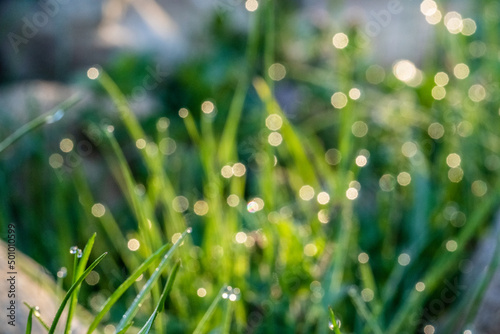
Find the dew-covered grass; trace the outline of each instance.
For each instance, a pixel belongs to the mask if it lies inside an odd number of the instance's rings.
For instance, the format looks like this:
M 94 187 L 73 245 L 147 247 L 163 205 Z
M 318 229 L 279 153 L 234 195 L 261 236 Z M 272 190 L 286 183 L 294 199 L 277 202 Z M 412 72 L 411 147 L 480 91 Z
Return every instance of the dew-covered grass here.
M 0 220 L 25 226 L 19 237 L 19 246 L 56 275 L 61 266 L 69 273 L 58 275 L 65 291 L 62 307 L 69 305 L 69 319 L 44 319 L 50 334 L 57 324 L 74 317 L 78 302 L 95 317 L 88 331 L 146 333 L 358 333 L 432 333 L 435 327 L 446 333 L 469 330 L 488 280 L 497 266 L 497 261 L 467 289 L 455 288 L 443 298 L 470 268 L 471 254 L 489 226 L 499 202 L 497 174 L 500 166 L 498 59 L 498 16 L 490 15 L 473 23 L 451 15 L 446 26 L 441 21 L 434 25 L 437 41 L 420 64 L 402 58 L 389 68 L 370 62 L 370 45 L 355 28 L 333 26 L 297 37 L 296 45 L 309 51 L 300 62 L 286 51 L 293 23 L 270 2 L 263 1 L 252 15 L 248 36 L 237 36 L 248 43 L 235 59 L 217 54 L 211 59 L 180 68 L 157 93 L 165 101 L 161 111 L 146 119 L 139 119 L 128 103 L 127 87 L 114 79 L 118 70 L 111 65 L 93 67 L 84 78 L 93 90 L 114 101 L 116 115 L 103 117 L 99 111 L 80 125 L 106 175 L 90 176 L 83 156 L 80 163 L 68 164 L 78 142 L 71 139 L 48 151 L 43 145 L 43 134 L 33 129 L 47 122 L 47 114 L 26 126 L 0 145 Z M 31 175 L 28 195 L 15 191 L 9 174 Z M 492 1 L 478 1 L 476 16 L 499 7 Z M 428 23 L 437 20 L 432 3 L 424 0 Z M 80 258 L 69 252 L 70 247 L 89 241 Z M 111 178 L 115 190 L 106 192 L 98 183 Z M 37 310 L 26 300 L 31 310 L 28 323 Z M 17 157 L 24 148 L 28 157 Z M 21 160 L 25 168 L 16 173 Z

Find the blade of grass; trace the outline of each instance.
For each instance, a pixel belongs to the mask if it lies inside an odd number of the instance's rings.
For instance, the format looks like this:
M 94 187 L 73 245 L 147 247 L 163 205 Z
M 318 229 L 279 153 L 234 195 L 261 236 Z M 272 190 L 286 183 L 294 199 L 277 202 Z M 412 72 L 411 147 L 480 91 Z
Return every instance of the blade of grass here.
M 75 290 L 71 296 L 69 303 L 69 305 L 66 324 L 65 327 L 64 333 L 67 334 L 69 329 L 70 329 L 71 325 L 70 326 L 72 316 L 71 313 L 73 312 L 72 307 L 73 300 L 75 300 L 75 293 L 77 289 L 75 289 Z M 76 253 L 73 256 L 73 262 L 72 279 L 71 284 L 74 284 L 79 276 L 78 274 L 77 276 L 78 261 L 78 257 Z
M 341 334 L 341 332 L 336 320 L 333 310 L 330 306 L 329 309 L 331 321 L 335 334 Z
M 117 334 L 125 334 L 127 331 L 134 323 L 132 320 L 131 322 L 127 324 L 128 325 L 124 327 L 121 331 L 117 332 Z
M 139 332 L 139 334 L 145 334 L 149 333 L 154 322 L 158 314 L 164 310 L 166 300 L 171 290 L 177 274 L 178 270 L 180 266 L 180 261 L 177 261 L 173 268 L 171 273 L 166 284 L 162 293 L 159 301 L 153 313 L 150 317 L 146 323 Z
M 496 194 L 484 200 L 474 212 L 470 219 L 457 236 L 456 241 L 459 247 L 456 251 L 452 253 L 446 252 L 441 254 L 431 267 L 422 281 L 425 285 L 424 293 L 413 290 L 412 291 L 405 302 L 401 307 L 388 328 L 387 333 L 394 334 L 401 332 L 401 328 L 409 323 L 408 318 L 412 316 L 417 310 L 421 310 L 426 298 L 433 292 L 445 278 L 446 275 L 450 270 L 461 259 L 462 255 L 466 249 L 465 247 L 468 243 L 475 235 L 478 228 L 486 221 L 488 216 L 492 211 L 493 207 L 498 204 L 498 194 Z M 410 331 L 414 328 L 405 328 Z
M 155 248 L 159 248 L 163 244 L 160 238 L 161 234 L 158 229 L 158 225 L 154 223 L 149 227 L 148 219 L 154 222 L 154 215 L 151 211 L 151 206 L 147 202 L 147 198 L 143 198 L 136 193 L 136 183 L 134 179 L 129 165 L 127 164 L 125 156 L 116 139 L 112 133 L 103 129 L 103 132 L 109 141 L 112 152 L 117 160 L 115 166 L 118 167 L 112 169 L 119 184 L 122 189 L 123 193 L 127 195 L 127 198 L 139 224 L 139 231 L 145 242 L 145 248 L 149 255 L 151 251 L 149 245 Z
M 64 298 L 58 310 L 57 311 L 51 326 L 49 330 L 49 334 L 53 334 L 56 328 L 65 306 L 68 301 L 76 288 L 78 288 L 83 281 L 88 275 L 103 259 L 108 253 L 104 253 L 96 259 L 84 272 L 70 288 Z
M 255 64 L 259 46 L 259 33 L 260 31 L 258 22 L 263 12 L 259 11 L 254 14 L 249 24 L 249 33 L 246 50 L 246 60 L 241 65 L 244 69 L 237 85 L 236 90 L 230 105 L 228 114 L 220 142 L 225 144 L 219 148 L 219 162 L 230 161 L 237 157 L 237 140 L 238 125 L 240 121 L 244 106 L 245 99 L 250 85 L 250 79 L 254 70 L 251 64 Z
M 26 334 L 31 334 L 32 328 L 32 322 L 33 310 L 31 307 L 28 316 L 26 328 Z
M 89 209 L 97 202 L 94 199 L 84 172 L 81 168 L 75 168 L 72 178 L 74 182 L 74 185 L 77 190 L 81 204 L 84 210 L 87 221 L 92 221 L 96 219 L 99 221 L 104 231 L 114 248 L 119 253 L 122 260 L 129 271 L 132 272 L 138 267 L 140 263 L 136 256 L 133 256 L 127 246 L 127 241 L 120 228 L 115 220 L 111 211 L 105 205 L 105 214 L 99 218 L 94 217 Z
M 292 126 L 288 120 L 275 99 L 272 95 L 271 89 L 262 78 L 255 78 L 253 83 L 255 88 L 269 115 L 276 114 L 281 118 L 283 123 L 280 130 L 283 136 L 283 141 L 286 145 L 291 155 L 295 161 L 296 166 L 304 182 L 314 187 L 318 186 L 319 182 L 316 177 L 314 169 L 306 153 L 304 145 L 304 139 L 300 137 L 297 132 Z
M 369 310 L 365 303 L 361 298 L 356 288 L 353 287 L 349 289 L 348 293 L 352 300 L 356 308 L 359 315 L 363 317 L 369 327 L 369 333 L 382 334 L 383 332 L 380 327 L 372 313 Z
M 222 294 L 226 288 L 227 286 L 228 285 L 224 285 L 220 290 L 209 307 L 193 332 L 193 334 L 200 334 L 204 333 L 202 331 L 204 327 L 215 311 L 216 308 L 218 304 L 222 298 Z
M 366 288 L 372 290 L 374 296 L 370 303 L 370 304 L 374 317 L 378 317 L 383 308 L 383 304 L 380 299 L 379 294 L 375 280 L 374 274 L 371 267 L 369 262 L 365 263 L 360 263 L 359 268 L 361 275 L 361 281 L 364 289 Z
M 147 259 L 125 280 L 114 292 L 106 301 L 102 307 L 100 312 L 96 315 L 87 332 L 89 334 L 95 330 L 105 314 L 106 315 L 110 309 L 130 286 L 132 286 L 138 277 L 142 274 L 158 259 L 165 254 L 165 253 L 171 246 L 170 244 L 166 244 L 154 253 Z
M 146 136 L 135 115 L 130 108 L 130 107 L 126 98 L 117 85 L 105 71 L 101 69 L 98 80 L 99 82 L 108 93 L 115 105 L 128 131 L 134 140 L 135 141 L 141 138 L 145 140 Z
M 33 309 L 33 313 L 38 320 L 41 325 L 48 331 L 49 331 L 49 326 L 41 319 L 40 314 L 35 308 L 35 307 L 29 305 L 28 303 L 24 302 L 24 305 L 31 309 L 32 311 Z
M 165 268 L 169 259 L 173 253 L 183 242 L 186 236 L 191 233 L 191 227 L 185 231 L 177 241 L 170 249 L 164 257 L 154 272 L 139 293 L 135 298 L 132 304 L 125 313 L 122 318 L 118 325 L 116 330 L 117 332 L 123 329 L 132 319 L 135 315 L 138 310 L 139 306 L 146 297 L 150 290 L 151 290 Z
M 100 83 L 108 93 L 114 103 L 129 134 L 135 143 L 138 140 L 149 140 L 144 130 L 129 105 L 127 99 L 113 80 L 105 71 L 100 70 L 99 81 Z M 174 210 L 171 205 L 172 201 L 175 197 L 175 193 L 174 188 L 162 165 L 162 160 L 158 154 L 156 157 L 151 156 L 144 150 L 138 150 L 152 176 L 157 177 L 157 183 L 162 187 L 165 199 L 164 203 L 169 209 L 171 221 L 171 226 L 177 231 L 183 229 L 185 225 L 183 217 Z M 166 230 L 173 234 L 168 225 Z M 156 245 L 158 248 L 161 243 Z
M 89 257 L 95 241 L 96 233 L 94 233 L 89 239 L 85 247 L 81 257 L 76 268 L 74 272 L 74 280 L 76 280 L 76 277 L 80 277 L 84 271 L 87 265 Z M 70 333 L 71 327 L 71 323 L 77 304 L 79 291 L 81 290 L 79 285 L 75 290 L 70 300 L 65 331 L 66 334 Z M 75 256 L 75 260 L 78 258 Z
M 486 273 L 484 274 L 477 287 L 477 292 L 474 296 L 473 301 L 470 305 L 471 305 L 471 310 L 467 319 L 467 323 L 471 323 L 477 315 L 481 302 L 486 291 L 490 285 L 493 277 L 496 273 L 500 263 L 500 234 L 498 231 L 495 246 L 495 248 L 492 259 L 488 265 Z
M 465 297 L 460 300 L 456 307 L 453 315 L 442 328 L 442 332 L 453 333 L 451 332 L 456 332 L 465 324 L 469 324 L 473 323 L 479 309 L 485 293 L 490 285 L 491 281 L 497 270 L 500 263 L 500 230 L 495 232 L 496 236 L 496 243 L 494 252 L 485 272 L 480 273 L 475 283 L 468 287 L 465 293 Z
M 182 116 L 187 132 L 193 142 L 197 145 L 199 145 L 201 141 L 201 137 L 199 131 L 193 118 L 190 111 L 187 111 L 185 115 Z
M 22 137 L 28 133 L 45 124 L 49 124 L 59 120 L 69 108 L 73 106 L 82 99 L 78 96 L 73 96 L 62 103 L 50 111 L 39 116 L 35 118 L 19 128 L 13 133 L 1 142 L 0 143 L 0 153 L 13 144 Z
M 233 309 L 232 306 L 232 302 L 228 301 L 227 300 L 226 306 L 224 311 L 223 322 L 222 334 L 228 334 L 230 333 L 231 325 L 232 313 Z

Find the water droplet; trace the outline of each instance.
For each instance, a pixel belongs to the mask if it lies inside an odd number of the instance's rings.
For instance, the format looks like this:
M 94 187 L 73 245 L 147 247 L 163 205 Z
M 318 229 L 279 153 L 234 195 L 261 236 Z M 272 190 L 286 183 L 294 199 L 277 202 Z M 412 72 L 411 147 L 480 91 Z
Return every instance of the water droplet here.
M 222 294 L 222 298 L 224 299 L 228 299 L 231 301 L 236 301 L 240 299 L 240 289 L 238 288 L 233 288 L 230 286 L 228 286 L 224 291 Z
M 100 74 L 98 67 L 92 67 L 88 69 L 87 74 L 88 78 L 92 80 L 94 80 L 98 78 Z
M 229 300 L 232 301 L 236 301 L 240 299 L 240 294 L 236 294 L 234 293 L 229 295 Z
M 77 252 L 77 257 L 80 258 L 82 257 L 83 253 L 81 249 L 78 249 Z
M 222 297 L 223 299 L 227 299 L 232 291 L 232 287 L 231 286 L 227 286 L 224 291 L 223 290 Z
M 329 329 L 333 331 L 335 328 L 332 321 L 330 319 L 329 324 Z M 340 328 L 341 326 L 341 322 L 340 320 L 336 320 L 337 327 Z
M 247 205 L 247 211 L 251 213 L 253 213 L 257 212 L 259 208 L 258 203 L 254 201 L 250 201 Z
M 192 227 L 188 227 L 190 228 L 187 228 L 186 232 L 190 234 L 191 232 L 192 234 Z
M 64 111 L 60 109 L 59 109 L 54 114 L 47 116 L 46 121 L 47 124 L 51 124 L 56 122 L 60 120 L 64 115 Z
M 78 247 L 76 246 L 72 246 L 70 249 L 70 254 L 76 254 L 78 250 Z
M 57 273 L 57 277 L 62 278 L 66 277 L 67 275 L 67 269 L 64 267 L 62 267 Z
M 34 311 L 33 313 L 35 317 L 39 318 L 41 316 L 40 312 L 40 308 L 37 306 L 36 305 L 33 309 Z

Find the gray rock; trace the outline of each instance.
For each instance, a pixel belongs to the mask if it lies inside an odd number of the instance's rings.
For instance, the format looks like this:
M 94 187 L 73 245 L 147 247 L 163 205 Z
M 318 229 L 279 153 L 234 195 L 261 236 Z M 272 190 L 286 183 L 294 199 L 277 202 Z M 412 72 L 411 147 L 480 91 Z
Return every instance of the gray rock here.
M 19 250 L 15 249 L 15 270 L 16 274 L 8 274 L 12 271 L 8 266 L 7 262 L 8 252 L 6 243 L 0 240 L 0 271 L 2 275 L 0 282 L 0 304 L 3 309 L 13 301 L 15 302 L 15 318 L 14 322 L 15 326 L 7 325 L 3 318 L 1 324 L 0 333 L 7 334 L 22 334 L 26 332 L 26 325 L 30 309 L 23 304 L 25 302 L 32 306 L 39 306 L 41 318 L 50 325 L 60 304 L 62 295 L 62 291 L 58 291 L 57 287 L 52 277 L 47 274 L 46 270 L 34 261 L 20 252 Z M 79 308 L 73 321 L 72 328 L 74 334 L 85 333 L 90 323 L 90 317 L 87 312 Z M 45 329 L 41 326 L 37 320 L 33 318 L 33 322 L 32 333 L 44 333 Z M 6 292 L 12 289 L 7 279 L 14 276 L 15 288 L 15 297 L 11 298 Z M 67 316 L 66 310 L 62 316 L 58 329 L 63 327 Z M 2 318 L 6 317 L 3 310 Z

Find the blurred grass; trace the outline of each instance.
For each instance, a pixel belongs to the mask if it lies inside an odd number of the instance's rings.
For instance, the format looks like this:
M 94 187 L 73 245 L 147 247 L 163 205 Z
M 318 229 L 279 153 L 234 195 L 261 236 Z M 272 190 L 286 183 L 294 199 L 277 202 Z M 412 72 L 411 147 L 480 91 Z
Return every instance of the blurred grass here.
M 287 333 L 324 333 L 329 331 L 330 305 L 343 333 L 417 333 L 426 325 L 434 325 L 447 309 L 453 317 L 473 315 L 491 273 L 475 284 L 473 296 L 457 290 L 455 301 L 469 300 L 476 305 L 456 309 L 439 298 L 452 279 L 462 274 L 464 261 L 489 225 L 499 201 L 497 174 L 500 164 L 499 116 L 498 17 L 489 13 L 499 6 L 493 1 L 477 1 L 477 31 L 471 36 L 450 34 L 442 22 L 435 26 L 436 42 L 422 64 L 417 64 L 423 75 L 421 83 L 408 85 L 395 77 L 390 68 L 378 68 L 379 77 L 374 80 L 367 46 L 357 28 L 318 27 L 313 24 L 299 37 L 286 33 L 297 29 L 293 10 L 264 0 L 251 18 L 246 50 L 231 50 L 239 56 L 230 59 L 221 51 L 177 69 L 157 93 L 165 104 L 159 116 L 138 121 L 125 96 L 134 86 L 121 69 L 131 67 L 126 60 L 110 66 L 109 74 L 101 68 L 96 89 L 110 96 L 119 112 L 103 123 L 98 114 L 88 121 L 83 132 L 93 142 L 94 158 L 108 167 L 103 175 L 90 175 L 85 160 L 70 165 L 71 153 L 56 152 L 65 159 L 62 165 L 51 163 L 55 152 L 42 147 L 44 133 L 30 132 L 31 142 L 21 141 L 13 145 L 20 150 L 1 161 L 0 178 L 1 227 L 15 220 L 25 228 L 19 246 L 53 272 L 70 263 L 69 246 L 83 243 L 97 230 L 95 253 L 111 251 L 105 267 L 95 269 L 100 278 L 96 285 L 82 285 L 79 301 L 113 329 L 123 330 L 132 318 L 119 322 L 132 304 L 137 329 L 154 322 L 156 332 Z M 167 299 L 157 271 L 150 264 L 168 242 L 176 242 L 186 228 L 193 227 L 193 235 L 177 253 L 183 263 Z M 447 72 L 446 98 L 439 100 L 432 96 L 436 72 Z M 349 46 L 337 50 L 330 44 L 332 34 L 341 31 L 348 33 Z M 307 56 L 300 62 L 287 49 L 294 37 Z M 461 80 L 452 73 L 457 63 L 467 63 L 471 73 Z M 338 91 L 346 95 L 346 106 L 333 108 L 330 97 Z M 268 70 L 278 61 L 287 73 L 280 81 Z M 29 184 L 14 185 L 10 175 L 32 175 Z M 440 300 L 446 308 L 427 316 L 431 302 Z M 479 83 L 486 94 L 479 101 L 469 89 Z M 229 40 L 243 37 L 228 34 L 217 41 L 225 51 Z M 107 298 L 112 304 L 108 317 L 99 312 Z M 359 100 L 348 96 L 352 87 L 361 91 Z M 225 31 L 223 13 L 215 28 Z M 128 276 L 125 286 L 133 284 L 135 291 L 126 291 L 121 284 Z M 461 158 L 458 165 L 449 159 L 453 152 Z M 159 312 L 165 299 L 170 300 L 163 313 Z M 112 292 L 124 293 L 120 303 Z M 138 293 L 144 302 L 133 301 Z

